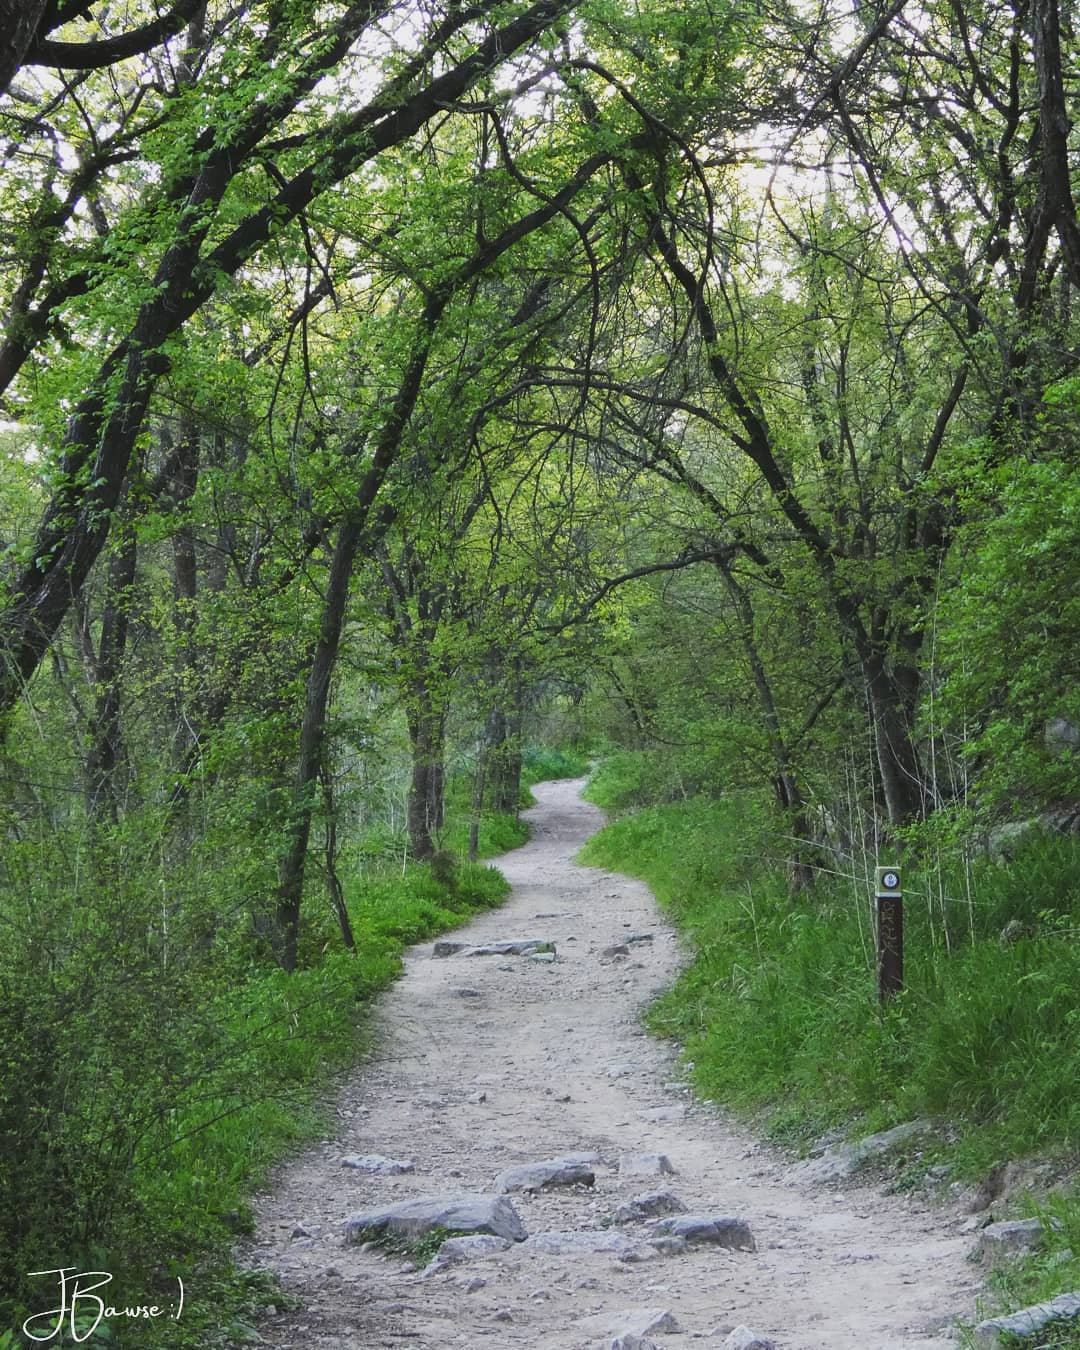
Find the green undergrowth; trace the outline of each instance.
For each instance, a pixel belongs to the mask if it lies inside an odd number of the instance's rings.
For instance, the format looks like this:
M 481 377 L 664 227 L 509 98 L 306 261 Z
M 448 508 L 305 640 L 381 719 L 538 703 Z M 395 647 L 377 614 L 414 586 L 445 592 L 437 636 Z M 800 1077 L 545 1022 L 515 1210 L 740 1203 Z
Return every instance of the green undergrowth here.
M 419 1268 L 428 1265 L 437 1255 L 444 1242 L 454 1237 L 471 1235 L 461 1231 L 438 1226 L 423 1233 L 410 1237 L 384 1229 L 368 1241 L 387 1255 L 409 1260 Z
M 529 832 L 527 824 L 514 814 L 485 811 L 480 815 L 477 857 L 481 859 L 497 857 L 528 842 Z M 456 815 L 450 821 L 440 836 L 440 843 L 444 849 L 462 858 L 468 854 L 470 827 L 468 820 Z
M 610 813 L 615 814 L 667 800 L 685 799 L 687 795 L 677 761 L 650 751 L 618 750 L 604 756 L 593 770 L 583 794 L 586 799 Z
M 883 1010 L 877 1000 L 867 878 L 824 877 L 810 895 L 789 896 L 781 850 L 766 806 L 745 795 L 717 800 L 701 797 L 653 806 L 619 818 L 587 842 L 580 860 L 643 878 L 688 940 L 694 956 L 673 985 L 648 1011 L 649 1028 L 679 1042 L 699 1093 L 762 1117 L 773 1136 L 797 1148 L 832 1126 L 866 1132 L 925 1115 L 947 1120 L 949 1142 L 913 1161 L 916 1168 L 946 1162 L 954 1177 L 977 1177 L 999 1161 L 1036 1155 L 1055 1157 L 1067 1170 L 1080 1142 L 1080 1017 L 1080 845 L 1070 840 L 1041 840 L 1023 851 L 1007 867 L 985 860 L 967 877 L 962 869 L 905 867 L 906 989 Z M 1012 1301 L 1022 1285 L 1038 1295 L 1080 1283 L 1075 1257 L 1055 1268 L 1069 1242 L 1054 1240 L 1048 1256 L 1012 1270 L 1004 1295 Z M 1063 1201 L 1073 1252 L 1080 1252 L 1080 1207 Z M 592 792 L 594 800 L 608 797 L 611 775 Z
M 358 1060 L 367 1043 L 367 1011 L 373 997 L 397 976 L 404 946 L 444 932 L 503 900 L 510 888 L 491 867 L 452 863 L 371 869 L 344 879 L 356 950 L 346 952 L 331 916 L 312 913 L 296 973 L 286 976 L 244 943 L 214 965 L 188 957 L 190 969 L 153 966 L 111 940 L 116 979 L 89 978 L 110 968 L 86 952 L 87 966 L 70 964 L 2 1005 L 5 1035 L 0 1121 L 9 1146 L 0 1157 L 0 1186 L 6 1199 L 5 1242 L 0 1257 L 0 1327 L 19 1328 L 29 1312 L 58 1306 L 55 1277 L 29 1278 L 29 1273 L 63 1266 L 113 1273 L 109 1296 L 116 1305 L 154 1303 L 173 1310 L 181 1279 L 187 1296 L 181 1320 L 109 1320 L 88 1337 L 88 1344 L 200 1350 L 246 1339 L 246 1321 L 262 1302 L 282 1305 L 281 1291 L 230 1264 L 230 1245 L 253 1225 L 247 1198 L 273 1163 L 327 1128 L 322 1105 L 332 1075 Z M 48 1341 L 52 1347 L 71 1344 L 67 1334 Z
M 911 867 L 906 871 L 906 990 L 883 1011 L 876 1002 L 869 891 L 865 878 L 829 878 L 795 901 L 788 895 L 768 812 L 747 796 L 717 801 L 700 798 L 645 809 L 607 826 L 586 845 L 582 860 L 642 876 L 692 942 L 696 958 L 649 1013 L 652 1027 L 683 1042 L 701 1090 L 739 1105 L 772 1108 L 776 1125 L 794 1138 L 857 1115 L 882 1125 L 921 1114 L 946 1115 L 971 1136 L 971 1156 L 1074 1147 L 1080 1139 L 1080 1099 L 1062 1088 L 1080 1075 L 1080 963 L 1073 938 L 1080 923 L 1080 847 L 1068 840 L 1037 843 L 1006 868 L 988 862 L 974 877 L 970 903 L 962 876 L 930 879 Z M 1001 941 L 1005 925 L 1015 925 L 1016 940 Z
M 529 744 L 524 748 L 522 760 L 522 782 L 524 786 L 531 787 L 541 782 L 581 777 L 589 771 L 590 759 L 584 752 L 572 747 L 554 748 Z

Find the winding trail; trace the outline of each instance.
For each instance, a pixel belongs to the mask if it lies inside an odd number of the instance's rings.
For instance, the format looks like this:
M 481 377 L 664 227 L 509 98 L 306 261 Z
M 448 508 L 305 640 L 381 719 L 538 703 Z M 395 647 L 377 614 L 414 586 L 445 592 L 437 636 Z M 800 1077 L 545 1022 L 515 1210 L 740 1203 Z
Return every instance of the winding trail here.
M 603 1344 L 605 1322 L 637 1307 L 670 1309 L 685 1334 L 653 1333 L 659 1347 L 677 1346 L 745 1324 L 789 1350 L 956 1350 L 944 1324 L 971 1311 L 978 1280 L 955 1216 L 916 1196 L 885 1196 L 867 1185 L 815 1186 L 796 1180 L 785 1160 L 688 1094 L 669 1047 L 644 1036 L 640 1008 L 673 979 L 680 957 L 676 939 L 644 884 L 572 862 L 579 845 L 601 824 L 600 812 L 579 799 L 579 781 L 537 787 L 530 843 L 498 860 L 514 889 L 510 901 L 452 936 L 476 943 L 513 936 L 555 940 L 560 959 L 550 966 L 519 958 L 432 958 L 430 943 L 409 953 L 404 976 L 378 1004 L 378 1052 L 345 1084 L 337 1103 L 338 1133 L 285 1166 L 256 1203 L 257 1227 L 244 1259 L 276 1272 L 301 1307 L 264 1318 L 258 1329 L 265 1343 L 294 1350 L 369 1350 L 373 1347 L 522 1346 L 537 1350 L 582 1350 Z M 597 1229 L 618 1203 L 659 1186 L 675 1191 L 691 1211 L 717 1210 L 748 1219 L 757 1242 L 754 1254 L 704 1246 L 630 1265 L 607 1253 L 552 1257 L 515 1247 L 426 1278 L 397 1259 L 343 1244 L 341 1224 L 351 1214 L 417 1195 L 489 1190 L 495 1173 L 509 1166 L 586 1150 L 600 1154 L 595 1186 L 512 1196 L 529 1232 Z M 667 1153 L 678 1174 L 650 1180 L 618 1177 L 621 1154 Z M 346 1153 L 416 1160 L 415 1173 L 371 1177 L 341 1166 Z M 655 934 L 621 959 L 601 959 L 601 952 L 635 931 Z

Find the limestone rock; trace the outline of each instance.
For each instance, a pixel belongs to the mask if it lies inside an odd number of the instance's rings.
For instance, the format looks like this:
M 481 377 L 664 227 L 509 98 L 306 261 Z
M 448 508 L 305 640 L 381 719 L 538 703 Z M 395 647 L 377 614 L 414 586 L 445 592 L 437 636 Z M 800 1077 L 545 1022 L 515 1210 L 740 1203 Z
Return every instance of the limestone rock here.
M 448 1238 L 441 1245 L 436 1255 L 423 1272 L 424 1277 L 433 1276 L 454 1265 L 499 1253 L 510 1248 L 513 1244 L 505 1238 L 486 1234 L 476 1234 L 469 1236 Z
M 791 1175 L 796 1179 L 813 1182 L 831 1181 L 849 1176 L 867 1161 L 882 1157 L 916 1137 L 933 1131 L 932 1122 L 917 1119 L 847 1144 L 840 1144 L 826 1150 L 821 1157 L 803 1162 L 792 1169 Z
M 373 1175 L 399 1175 L 413 1172 L 416 1164 L 411 1160 L 396 1160 L 377 1155 L 349 1155 L 342 1158 L 341 1166 Z
M 619 1177 L 646 1177 L 676 1174 L 676 1170 L 667 1155 L 658 1153 L 635 1155 L 623 1155 L 619 1161 Z
M 554 955 L 556 951 L 555 945 L 552 941 L 537 939 L 516 939 L 500 941 L 469 947 L 465 950 L 465 955 L 472 957 L 491 956 L 529 956 L 541 953 Z
M 640 1118 L 653 1123 L 671 1123 L 685 1120 L 687 1113 L 686 1105 L 676 1104 L 638 1110 L 636 1114 Z
M 1080 752 L 1080 729 L 1064 717 L 1057 717 L 1046 722 L 1044 728 L 1044 743 L 1049 753 L 1055 757 L 1060 757 L 1070 752 Z
M 502 1171 L 494 1180 L 494 1189 L 501 1193 L 520 1191 L 535 1191 L 579 1184 L 592 1187 L 595 1182 L 595 1173 L 589 1165 L 572 1158 L 557 1158 L 513 1167 Z
M 454 1234 L 489 1234 L 515 1242 L 524 1241 L 527 1235 L 520 1216 L 510 1200 L 503 1195 L 458 1194 L 432 1197 L 421 1197 L 359 1214 L 345 1221 L 345 1242 L 373 1241 L 388 1232 L 408 1239 L 418 1237 L 434 1229 L 445 1229 Z
M 444 958 L 453 956 L 468 949 L 469 944 L 458 940 L 444 939 L 434 942 L 432 955 L 437 958 Z
M 659 1236 L 650 1239 L 650 1246 L 662 1256 L 671 1256 L 680 1255 L 688 1249 L 688 1243 L 684 1238 L 673 1236 Z
M 1002 864 L 1009 862 L 1023 848 L 1044 833 L 1042 825 L 1036 817 L 1020 821 L 1006 822 L 990 832 L 987 843 L 988 852 L 995 861 Z
M 533 1235 L 523 1243 L 523 1249 L 544 1255 L 563 1256 L 585 1256 L 595 1254 L 610 1254 L 623 1261 L 633 1262 L 652 1258 L 656 1254 L 649 1248 L 633 1242 L 622 1234 L 610 1231 L 561 1232 L 546 1232 Z
M 1006 1257 L 1019 1255 L 1042 1247 L 1046 1232 L 1044 1223 L 1038 1218 L 994 1222 L 984 1227 L 980 1233 L 977 1249 L 979 1257 L 985 1261 L 996 1262 Z
M 978 1350 L 1003 1350 L 1014 1343 L 1012 1337 L 1021 1340 L 1032 1340 L 1055 1322 L 1080 1322 L 1080 1292 L 1071 1292 L 1060 1296 L 1044 1303 L 1033 1305 L 1008 1316 L 985 1320 L 974 1327 L 973 1341 Z
M 605 948 L 600 952 L 600 960 L 613 960 L 625 958 L 630 955 L 630 947 L 624 943 L 616 943 Z
M 657 1235 L 681 1238 L 690 1244 L 713 1244 L 736 1250 L 755 1251 L 756 1247 L 751 1231 L 745 1220 L 725 1215 L 689 1214 L 661 1219 L 656 1226 Z
M 580 1325 L 580 1330 L 587 1335 L 599 1335 L 611 1337 L 630 1335 L 646 1337 L 652 1334 L 672 1335 L 683 1334 L 683 1329 L 669 1309 L 654 1307 L 629 1309 L 614 1316 L 608 1313 L 587 1318 Z
M 632 1332 L 625 1332 L 605 1343 L 605 1350 L 658 1350 L 657 1344 L 647 1337 L 638 1335 Z
M 617 1208 L 612 1217 L 613 1221 L 620 1224 L 639 1221 L 657 1216 L 686 1213 L 686 1205 L 670 1191 L 659 1190 L 639 1194 Z
M 733 1329 L 723 1341 L 723 1350 L 775 1350 L 775 1342 L 760 1335 L 745 1325 L 741 1325 Z
M 628 944 L 634 945 L 654 942 L 654 934 L 650 932 L 636 932 L 628 935 L 625 940 Z

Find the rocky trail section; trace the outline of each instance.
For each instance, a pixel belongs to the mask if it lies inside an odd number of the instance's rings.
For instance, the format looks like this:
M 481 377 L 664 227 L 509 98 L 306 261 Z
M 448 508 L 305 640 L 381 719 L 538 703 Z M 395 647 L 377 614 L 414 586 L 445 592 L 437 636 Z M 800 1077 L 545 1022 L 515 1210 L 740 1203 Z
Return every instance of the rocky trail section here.
M 242 1260 L 275 1271 L 298 1307 L 265 1317 L 257 1329 L 263 1343 L 292 1350 L 369 1350 L 373 1347 L 528 1347 L 532 1350 L 644 1350 L 704 1343 L 751 1350 L 956 1350 L 947 1326 L 972 1311 L 980 1273 L 966 1258 L 974 1242 L 955 1218 L 920 1196 L 885 1196 L 839 1169 L 830 1181 L 792 1166 L 692 1097 L 680 1079 L 670 1048 L 645 1037 L 638 1019 L 643 1004 L 672 981 L 680 960 L 676 942 L 644 884 L 572 862 L 601 816 L 578 798 L 580 783 L 560 782 L 537 788 L 530 843 L 499 861 L 515 890 L 506 907 L 476 919 L 435 957 L 429 944 L 410 953 L 403 978 L 379 1004 L 378 1053 L 345 1085 L 337 1101 L 338 1133 L 283 1168 L 257 1204 L 257 1232 Z M 390 1231 L 400 1245 L 433 1227 L 459 1233 L 439 1249 L 439 1231 L 418 1265 L 367 1240 Z

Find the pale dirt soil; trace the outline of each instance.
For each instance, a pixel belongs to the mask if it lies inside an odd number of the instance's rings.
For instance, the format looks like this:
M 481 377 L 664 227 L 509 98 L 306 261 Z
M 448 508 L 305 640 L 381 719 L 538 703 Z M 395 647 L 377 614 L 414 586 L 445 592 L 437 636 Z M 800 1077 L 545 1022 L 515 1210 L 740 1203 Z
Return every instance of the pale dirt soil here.
M 644 1306 L 671 1309 L 685 1333 L 654 1336 L 660 1347 L 677 1347 L 744 1323 L 790 1350 L 956 1350 L 942 1325 L 972 1312 L 979 1279 L 966 1257 L 973 1239 L 957 1235 L 960 1217 L 917 1196 L 886 1196 L 867 1185 L 813 1186 L 790 1177 L 790 1163 L 686 1091 L 670 1047 L 645 1036 L 638 1017 L 650 998 L 670 984 L 681 961 L 677 941 L 644 884 L 572 862 L 578 847 L 601 824 L 600 812 L 578 799 L 579 782 L 539 786 L 530 843 L 498 861 L 514 888 L 510 901 L 452 936 L 473 942 L 536 936 L 557 942 L 559 962 L 544 966 L 519 958 L 432 958 L 430 943 L 409 953 L 404 976 L 377 1005 L 378 1051 L 345 1084 L 336 1103 L 338 1134 L 285 1165 L 256 1202 L 257 1230 L 240 1259 L 274 1271 L 301 1306 L 259 1322 L 264 1343 L 293 1350 L 367 1350 L 371 1347 L 518 1346 L 542 1350 L 583 1350 L 602 1342 L 602 1319 Z M 486 1191 L 501 1168 L 591 1149 L 600 1154 L 594 1191 L 579 1188 L 512 1197 L 529 1231 L 594 1229 L 623 1199 L 660 1186 L 675 1191 L 691 1212 L 716 1211 L 747 1218 L 757 1242 L 755 1254 L 701 1246 L 633 1265 L 606 1254 L 559 1258 L 514 1248 L 425 1279 L 396 1258 L 342 1244 L 342 1222 L 351 1214 L 416 1195 Z M 678 1175 L 650 1180 L 619 1180 L 620 1154 L 666 1152 Z M 415 1173 L 390 1177 L 366 1176 L 341 1167 L 342 1155 L 370 1153 L 416 1161 Z M 601 961 L 599 952 L 637 930 L 655 933 L 655 941 L 633 946 L 629 959 Z M 675 1119 L 650 1119 L 645 1113 L 673 1105 Z M 298 1221 L 316 1236 L 292 1238 Z M 454 993 L 464 987 L 482 991 L 479 999 Z M 644 1231 L 634 1225 L 618 1230 L 636 1238 Z

